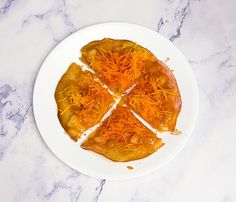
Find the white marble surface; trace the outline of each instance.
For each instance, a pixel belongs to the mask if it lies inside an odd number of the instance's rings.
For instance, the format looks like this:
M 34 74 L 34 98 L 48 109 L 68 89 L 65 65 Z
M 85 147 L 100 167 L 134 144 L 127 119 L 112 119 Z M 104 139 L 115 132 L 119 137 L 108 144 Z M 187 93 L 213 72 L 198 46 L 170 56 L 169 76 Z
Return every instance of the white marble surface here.
M 0 0 L 0 202 L 39 202 L 43 201 L 84 202 L 96 201 L 115 202 L 199 202 L 231 202 L 236 201 L 236 88 L 236 2 L 232 0 L 118 0 L 47 0 L 42 1 L 32 0 Z M 199 87 L 200 95 L 200 113 L 197 125 L 191 138 L 184 150 L 172 161 L 156 172 L 148 176 L 128 181 L 108 181 L 95 179 L 79 173 L 71 169 L 58 160 L 48 149 L 37 130 L 32 113 L 32 92 L 36 75 L 42 62 L 51 49 L 63 39 L 78 29 L 93 24 L 107 21 L 122 21 L 136 23 L 158 31 L 176 44 L 189 60 L 195 73 Z

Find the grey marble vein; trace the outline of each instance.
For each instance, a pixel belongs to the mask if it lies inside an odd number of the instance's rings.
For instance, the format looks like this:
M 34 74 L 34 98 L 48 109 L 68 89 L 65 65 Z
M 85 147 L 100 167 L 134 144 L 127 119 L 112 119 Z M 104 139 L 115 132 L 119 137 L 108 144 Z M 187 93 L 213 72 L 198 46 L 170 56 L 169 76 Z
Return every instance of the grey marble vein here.
M 55 194 L 61 191 L 61 190 L 65 190 L 67 191 L 71 202 L 77 202 L 79 199 L 82 189 L 80 185 L 79 184 L 79 179 L 80 173 L 77 172 L 72 170 L 72 173 L 64 180 L 56 181 L 53 185 L 53 187 L 48 193 L 44 194 L 44 196 L 47 200 L 51 200 Z
M 17 135 L 19 132 L 28 114 L 31 107 L 31 104 L 25 111 L 21 108 L 19 108 L 19 103 L 17 103 L 18 98 L 17 91 L 9 85 L 5 84 L 6 85 L 0 86 L 0 141 L 0 160 L 2 160 L 7 150 L 11 143 Z
M 95 190 L 97 191 L 96 195 L 94 199 L 94 202 L 97 202 L 99 198 L 100 194 L 101 194 L 105 184 L 106 180 L 105 179 L 101 180 L 101 181 L 98 187 L 97 186 Z
M 42 13 L 33 14 L 29 15 L 26 19 L 24 19 L 21 25 L 22 29 L 23 28 L 31 23 L 33 23 L 35 19 L 37 19 L 45 23 L 47 27 L 51 32 L 52 33 L 54 42 L 58 43 L 59 42 L 64 38 L 70 34 L 72 34 L 76 29 L 70 18 L 71 17 L 67 14 L 66 7 L 66 2 L 63 0 L 62 3 L 57 5 L 57 7 L 53 8 L 50 9 Z M 63 20 L 64 21 L 65 29 L 68 31 L 61 37 L 57 37 L 54 29 L 52 25 L 49 21 L 52 17 L 52 19 L 56 17 L 56 16 L 60 16 Z
M 207 56 L 203 57 L 199 60 L 189 59 L 189 61 L 191 64 L 195 64 L 204 63 L 215 58 L 216 57 L 224 55 L 228 55 L 232 53 L 229 52 L 234 51 L 236 51 L 235 49 L 229 46 L 229 47 L 226 48 L 222 50 L 220 50 Z
M 176 33 L 173 33 L 169 38 L 171 42 L 172 40 L 172 42 L 181 36 L 181 30 L 183 26 L 184 22 L 185 21 L 187 16 L 189 15 L 191 11 L 190 6 L 190 0 L 182 0 L 177 8 L 175 12 L 175 16 L 174 17 L 177 24 Z
M 8 12 L 13 3 L 14 2 L 17 0 L 6 0 L 5 4 L 1 7 L 0 8 L 0 14 L 3 15 Z
M 48 193 L 44 195 L 45 197 L 45 198 L 49 199 L 57 192 L 61 189 L 70 189 L 71 187 L 67 185 L 63 182 L 58 182 L 54 183 L 52 190 Z
M 164 27 L 164 21 L 162 17 L 161 17 L 158 23 L 157 33 L 158 31 L 159 33 L 162 27 L 163 25 Z
M 22 24 L 21 26 L 23 27 L 28 24 L 31 23 L 31 22 L 34 18 L 42 20 L 46 20 L 48 18 L 52 15 L 56 13 L 57 14 L 59 14 L 63 12 L 62 10 L 52 9 L 50 9 L 43 13 L 30 15 L 25 19 L 24 19 Z
M 3 124 L 0 129 L 0 136 L 2 136 L 2 137 L 6 135 L 7 133 L 8 132 L 4 129 Z

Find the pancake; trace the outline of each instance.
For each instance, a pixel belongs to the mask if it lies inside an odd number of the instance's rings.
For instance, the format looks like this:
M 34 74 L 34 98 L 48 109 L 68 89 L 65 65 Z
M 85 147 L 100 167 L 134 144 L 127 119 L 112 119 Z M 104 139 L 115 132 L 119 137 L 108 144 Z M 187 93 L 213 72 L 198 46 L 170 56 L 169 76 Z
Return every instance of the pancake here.
M 118 105 L 117 107 L 108 118 L 104 121 L 100 127 L 91 134 L 89 136 L 81 146 L 83 149 L 90 150 L 97 153 L 102 155 L 114 161 L 123 162 L 140 159 L 146 157 L 150 155 L 164 145 L 161 139 L 157 137 L 154 133 L 145 126 L 125 107 Z
M 82 57 L 79 59 L 93 69 L 99 78 L 103 83 L 107 85 L 110 90 L 117 95 L 119 95 L 123 93 L 137 81 L 141 74 L 143 66 L 147 61 L 155 61 L 156 57 L 148 50 L 139 45 L 138 44 L 128 40 L 121 40 L 105 38 L 103 40 L 93 41 L 81 48 Z
M 114 102 L 113 98 L 106 89 L 102 87 L 99 83 L 94 80 L 94 75 L 88 71 L 82 71 L 81 67 L 74 63 L 72 63 L 68 69 L 64 74 L 60 80 L 56 88 L 55 95 L 55 99 L 57 104 L 58 112 L 58 117 L 61 124 L 64 129 L 71 138 L 75 141 L 88 129 L 98 123 L 106 112 L 107 112 Z
M 176 80 L 173 74 L 169 68 L 163 63 L 159 61 L 147 63 L 143 70 L 142 76 L 137 84 L 131 91 L 131 92 L 122 99 L 122 102 L 126 104 L 128 108 L 134 111 L 153 127 L 161 132 L 168 131 L 173 132 L 175 129 L 177 118 L 181 109 L 182 103 L 180 94 Z

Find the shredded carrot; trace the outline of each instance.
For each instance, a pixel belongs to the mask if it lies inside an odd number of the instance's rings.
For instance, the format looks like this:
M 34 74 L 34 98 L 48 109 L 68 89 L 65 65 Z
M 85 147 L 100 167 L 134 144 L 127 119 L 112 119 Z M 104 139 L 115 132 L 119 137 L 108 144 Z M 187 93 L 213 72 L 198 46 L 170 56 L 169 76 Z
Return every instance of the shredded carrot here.
M 155 134 L 154 134 L 148 129 L 140 122 L 136 119 L 134 115 L 125 107 L 118 105 L 116 109 L 112 112 L 112 115 L 108 117 L 98 129 L 94 132 L 94 136 L 96 136 L 96 139 L 98 143 L 106 144 L 106 143 L 111 141 L 115 142 L 113 147 L 115 147 L 113 149 L 117 151 L 135 151 L 140 149 L 144 145 L 142 144 L 148 143 L 152 138 L 154 142 L 158 139 L 157 138 Z
M 112 96 L 101 86 L 95 81 L 91 73 L 87 71 L 81 73 L 78 83 L 72 82 L 69 86 L 64 88 L 61 92 L 58 92 L 60 99 L 57 100 L 58 103 L 62 102 L 61 108 L 59 108 L 59 113 L 61 117 L 64 114 L 69 110 L 72 110 L 81 121 L 83 124 L 88 125 L 88 127 L 97 123 L 107 111 L 110 106 L 113 102 Z
M 100 42 L 104 42 L 96 46 L 89 52 L 82 52 L 82 59 L 85 57 L 89 57 L 88 65 L 93 69 L 94 69 L 98 76 L 110 89 L 112 91 L 117 94 L 121 94 L 135 83 L 140 76 L 142 67 L 144 62 L 149 58 L 155 57 L 145 49 L 135 43 L 127 42 L 122 42 L 122 40 L 116 40 L 108 41 L 111 39 L 105 39 Z
M 125 99 L 125 103 L 133 109 L 137 113 L 148 122 L 156 128 L 161 130 L 160 126 L 164 128 L 168 127 L 168 122 L 174 117 L 174 113 L 173 113 L 176 96 L 179 96 L 176 93 L 176 89 L 172 87 L 173 88 L 167 87 L 169 86 L 165 83 L 166 77 L 161 74 L 156 74 L 152 72 L 152 73 L 144 75 L 137 85 L 133 88 L 131 92 Z

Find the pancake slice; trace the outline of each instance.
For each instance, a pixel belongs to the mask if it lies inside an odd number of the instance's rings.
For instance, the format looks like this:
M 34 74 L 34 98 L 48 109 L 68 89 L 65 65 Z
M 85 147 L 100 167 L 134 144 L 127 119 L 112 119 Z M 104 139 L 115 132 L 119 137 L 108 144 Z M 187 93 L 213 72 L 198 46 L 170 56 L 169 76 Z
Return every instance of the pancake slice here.
M 137 81 L 140 76 L 143 65 L 148 61 L 155 61 L 156 57 L 148 50 L 137 44 L 131 41 L 127 40 L 121 40 L 105 38 L 103 40 L 93 41 L 81 48 L 82 57 L 79 59 L 93 69 L 101 81 L 109 87 L 109 89 L 117 95 L 121 95 L 123 93 Z
M 173 132 L 175 129 L 177 118 L 181 109 L 182 103 L 180 94 L 176 80 L 173 74 L 164 63 L 158 61 L 154 62 L 147 63 L 143 70 L 142 76 L 137 84 L 131 91 L 128 95 L 124 96 L 121 102 L 125 103 L 129 109 L 131 109 L 140 116 L 146 121 L 153 127 L 161 132 L 168 131 Z
M 91 134 L 89 136 L 81 146 L 84 149 L 93 151 L 106 157 L 114 161 L 123 162 L 135 160 L 143 158 L 148 156 L 158 150 L 164 144 L 161 139 L 157 137 L 155 133 L 154 133 L 145 126 L 125 107 L 118 105 L 116 109 L 112 113 L 102 124 L 100 127 Z
M 85 131 L 99 122 L 105 113 L 107 112 L 114 102 L 113 98 L 106 89 L 102 87 L 99 83 L 94 80 L 94 75 L 88 71 L 82 71 L 81 67 L 74 63 L 73 62 L 60 80 L 56 88 L 55 95 L 55 99 L 57 104 L 58 112 L 58 117 L 61 124 L 64 129 L 73 140 L 77 141 L 84 132 Z

